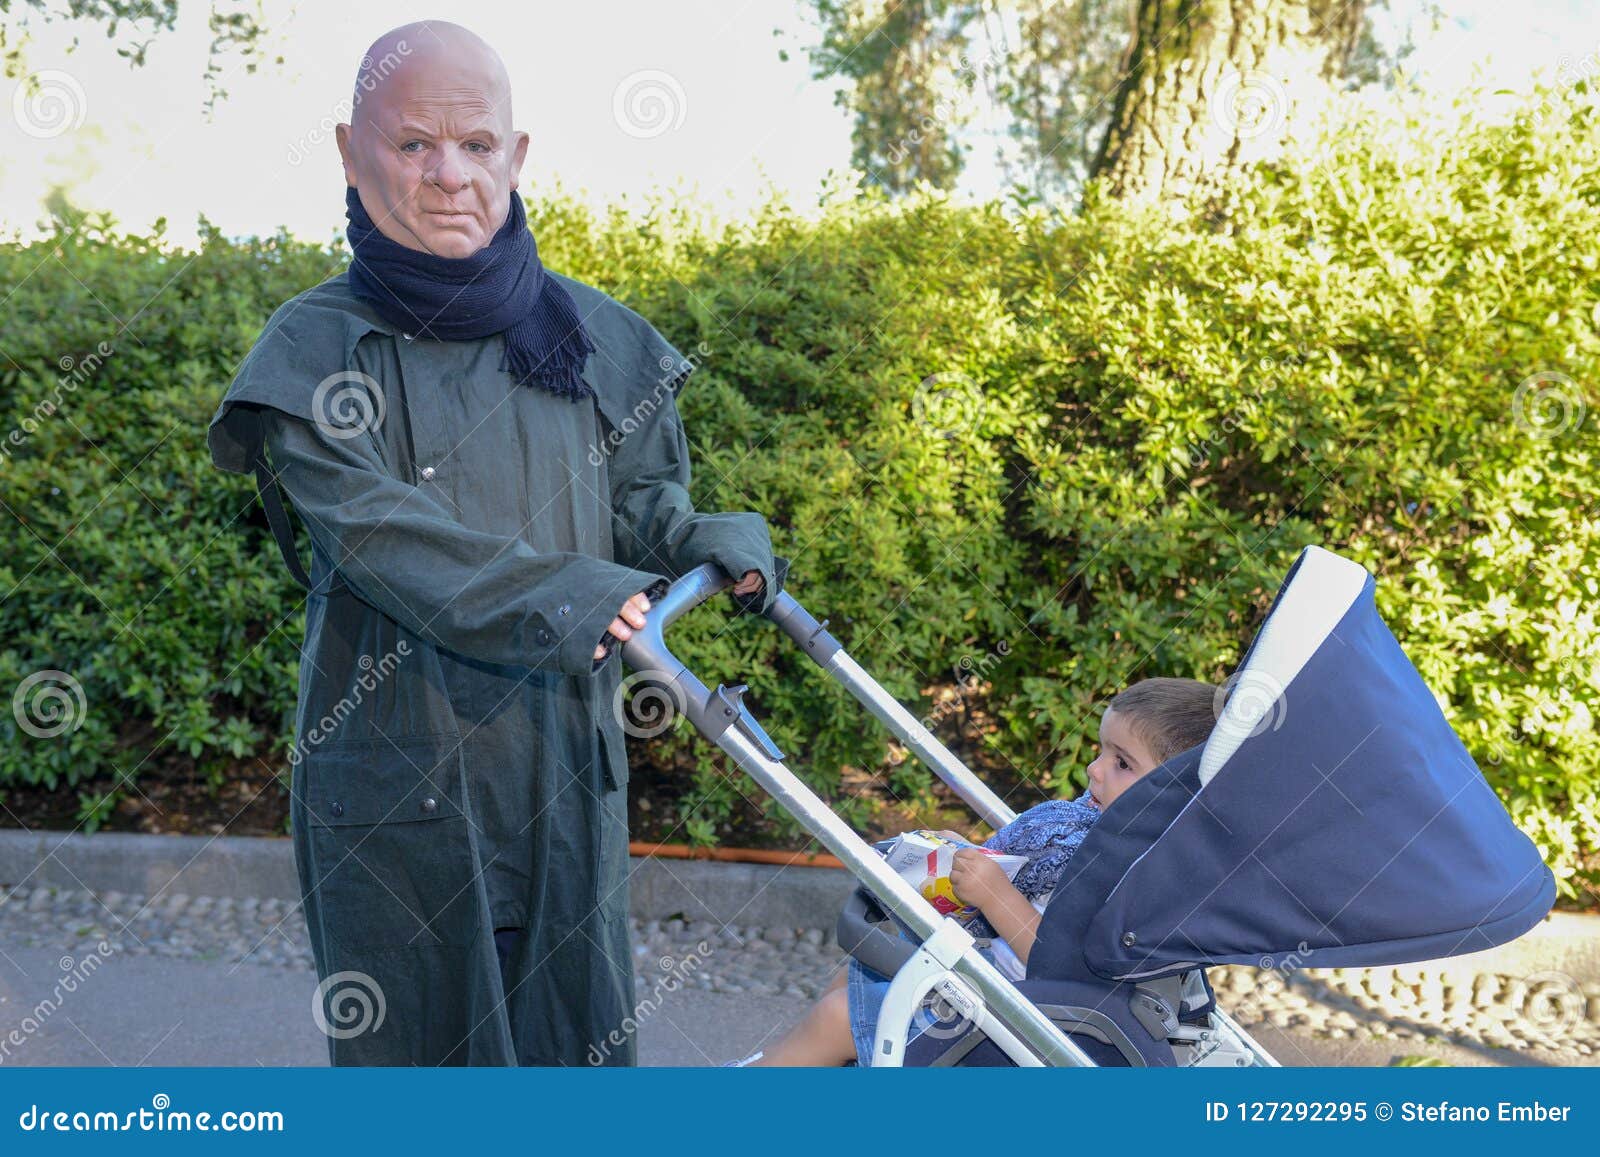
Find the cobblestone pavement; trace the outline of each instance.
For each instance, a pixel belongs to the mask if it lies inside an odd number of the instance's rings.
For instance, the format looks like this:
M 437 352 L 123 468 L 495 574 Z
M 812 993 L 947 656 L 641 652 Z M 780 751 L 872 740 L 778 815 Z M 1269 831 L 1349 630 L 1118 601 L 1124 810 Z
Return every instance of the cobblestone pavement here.
M 1223 1006 L 1244 1026 L 1261 1025 L 1328 1038 L 1430 1039 L 1482 1047 L 1513 1049 L 1553 1064 L 1600 1064 L 1600 984 L 1550 972 L 1526 977 L 1464 974 L 1414 966 L 1378 970 L 1214 968 L 1209 974 Z M 114 892 L 0 887 L 0 953 L 12 946 L 83 952 L 102 940 L 117 941 L 127 954 L 256 964 L 308 971 L 314 966 L 299 906 L 274 899 L 235 899 L 165 894 L 155 899 Z M 843 964 L 841 952 L 820 930 L 723 926 L 675 920 L 633 922 L 636 981 L 641 997 L 666 980 L 707 991 L 814 998 Z

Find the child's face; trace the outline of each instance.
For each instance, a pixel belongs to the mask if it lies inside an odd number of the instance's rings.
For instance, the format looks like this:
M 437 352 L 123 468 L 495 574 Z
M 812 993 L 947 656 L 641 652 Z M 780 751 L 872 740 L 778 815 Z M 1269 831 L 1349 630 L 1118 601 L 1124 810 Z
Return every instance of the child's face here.
M 1096 804 L 1102 810 L 1106 809 L 1131 785 L 1159 764 L 1146 745 L 1133 731 L 1125 717 L 1108 708 L 1103 714 L 1100 726 L 1100 752 L 1088 769 L 1090 789 Z

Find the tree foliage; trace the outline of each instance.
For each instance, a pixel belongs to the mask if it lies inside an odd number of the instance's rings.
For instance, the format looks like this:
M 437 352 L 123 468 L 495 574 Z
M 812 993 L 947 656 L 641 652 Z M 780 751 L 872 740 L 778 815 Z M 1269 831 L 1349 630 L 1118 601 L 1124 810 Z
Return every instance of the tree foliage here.
M 1600 744 L 1591 708 L 1600 685 L 1600 403 L 1592 387 L 1600 336 L 1600 132 L 1581 84 L 1525 102 L 1485 95 L 1438 114 L 1388 102 L 1352 102 L 1346 119 L 1241 177 L 1230 214 L 1178 222 L 1092 193 L 1081 214 L 960 206 L 929 192 L 896 199 L 870 191 L 808 218 L 777 202 L 740 226 L 705 228 L 682 203 L 600 215 L 555 195 L 529 213 L 549 265 L 623 295 L 699 364 L 680 401 L 694 456 L 693 497 L 703 509 L 762 510 L 793 567 L 790 588 L 860 660 L 1018 803 L 1079 789 L 1095 740 L 1099 703 L 1132 680 L 1157 673 L 1221 680 L 1233 670 L 1296 552 L 1318 542 L 1373 570 L 1382 613 L 1518 823 L 1537 841 L 1570 897 L 1594 881 L 1600 824 Z M 211 231 L 194 251 L 111 231 L 91 218 L 43 243 L 0 246 L 0 279 L 11 287 L 0 379 L 0 688 L 8 697 L 41 671 L 69 676 L 83 692 L 76 726 L 43 738 L 0 711 L 0 779 L 83 793 L 86 817 L 127 782 L 190 768 L 220 778 L 239 757 L 284 762 L 294 699 L 304 595 L 284 570 L 247 480 L 211 468 L 203 433 L 236 364 L 276 305 L 340 268 L 341 254 L 281 237 L 232 242 Z M 675 625 L 675 648 L 705 681 L 749 682 L 755 708 L 802 777 L 861 825 L 879 804 L 845 786 L 869 777 L 912 807 L 935 802 L 934 782 L 768 624 L 706 609 Z M 636 782 L 685 833 L 709 841 L 755 791 L 685 725 L 635 752 Z M 934 697 L 962 684 L 990 722 L 976 730 Z M 661 795 L 652 768 L 691 764 L 690 789 Z M 766 804 L 775 832 L 797 839 L 796 825 Z

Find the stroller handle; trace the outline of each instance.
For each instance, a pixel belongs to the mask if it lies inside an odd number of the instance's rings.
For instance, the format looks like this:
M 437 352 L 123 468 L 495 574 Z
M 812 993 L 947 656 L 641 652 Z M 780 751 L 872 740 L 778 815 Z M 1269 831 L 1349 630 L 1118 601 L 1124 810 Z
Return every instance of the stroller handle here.
M 742 701 L 746 685 L 707 687 L 667 648 L 663 633 L 675 620 L 732 585 L 734 580 L 717 565 L 707 562 L 674 581 L 646 613 L 646 626 L 635 631 L 622 647 L 622 659 L 637 672 L 634 687 L 643 679 L 669 697 L 672 709 L 685 715 L 703 736 L 723 749 L 747 774 L 847 866 L 884 911 L 898 918 L 926 950 L 932 942 L 942 964 L 973 987 L 987 1008 L 1015 1032 L 1016 1047 L 1050 1065 L 1093 1066 L 1087 1055 L 974 948 L 970 933 L 944 920 L 913 887 L 785 765 L 783 756 Z M 790 594 L 780 592 L 765 613 L 833 677 L 842 683 L 976 809 L 998 827 L 1015 816 L 1004 803 L 846 654 L 838 642 Z
M 1015 818 L 1017 814 L 901 704 L 859 666 L 827 629 L 827 619 L 819 621 L 789 593 L 781 589 L 764 614 L 832 678 L 840 683 L 990 826 L 997 830 Z M 706 562 L 672 582 L 660 596 L 650 591 L 652 606 L 645 623 L 622 648 L 623 659 L 632 670 L 651 673 L 652 680 L 671 687 L 673 702 L 712 743 L 735 722 L 774 760 L 783 756 L 741 704 L 745 685 L 706 692 L 667 647 L 663 634 L 674 621 L 734 584 L 735 580 L 716 564 Z M 712 694 L 718 702 L 708 705 L 703 700 Z

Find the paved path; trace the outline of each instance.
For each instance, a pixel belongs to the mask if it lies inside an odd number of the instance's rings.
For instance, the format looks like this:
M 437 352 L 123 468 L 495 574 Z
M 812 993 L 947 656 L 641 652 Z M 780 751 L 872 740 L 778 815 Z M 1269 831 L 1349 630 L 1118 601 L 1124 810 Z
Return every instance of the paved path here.
M 311 1014 L 316 983 L 303 924 L 292 904 L 168 895 L 153 904 L 138 895 L 0 888 L 0 1065 L 325 1065 L 327 1050 Z M 1285 1064 L 1387 1064 L 1401 1055 L 1430 1055 L 1454 1064 L 1596 1064 L 1600 996 L 1570 983 L 1482 976 L 1466 986 L 1378 974 L 1305 971 L 1283 977 L 1250 969 L 1212 970 L 1224 1003 Z M 640 1009 L 640 1061 L 647 1065 L 708 1065 L 746 1056 L 794 1022 L 840 967 L 840 953 L 820 932 L 674 922 L 635 922 L 635 959 Z M 670 975 L 679 982 L 663 994 L 659 980 Z
M 82 956 L 66 966 L 58 953 L 34 948 L 10 949 L 0 961 L 0 1027 L 29 1026 L 19 1047 L 0 1034 L 0 1066 L 105 1065 L 326 1065 L 326 1046 L 309 1013 L 316 979 L 310 971 L 248 964 L 111 955 L 40 1016 L 40 1002 L 56 1000 L 56 983 L 81 968 Z M 805 998 L 678 989 L 640 1024 L 641 1065 L 710 1065 L 750 1054 L 799 1016 L 809 1004 Z M 1407 1053 L 1436 1056 L 1452 1064 L 1537 1064 L 1536 1054 L 1476 1049 L 1444 1042 L 1395 1042 L 1370 1038 L 1334 1040 L 1261 1025 L 1256 1035 L 1285 1064 L 1384 1065 Z

